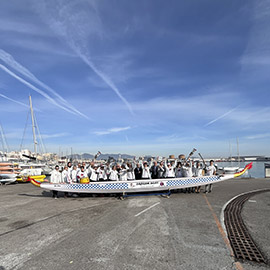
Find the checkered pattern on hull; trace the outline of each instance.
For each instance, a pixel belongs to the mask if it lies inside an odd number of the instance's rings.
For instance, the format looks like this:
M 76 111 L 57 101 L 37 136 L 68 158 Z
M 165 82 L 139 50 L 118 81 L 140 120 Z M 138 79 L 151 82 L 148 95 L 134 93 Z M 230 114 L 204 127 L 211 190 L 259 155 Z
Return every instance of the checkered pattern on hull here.
M 174 179 L 167 181 L 166 185 L 170 187 L 175 186 L 184 186 L 194 184 L 206 184 L 213 181 L 218 180 L 218 177 L 216 176 L 208 176 L 210 177 L 196 178 L 189 178 L 181 180 L 172 180 Z
M 124 189 L 128 189 L 128 184 L 126 183 L 109 183 L 105 184 L 68 184 L 67 187 L 68 189 L 73 190 L 113 190 Z

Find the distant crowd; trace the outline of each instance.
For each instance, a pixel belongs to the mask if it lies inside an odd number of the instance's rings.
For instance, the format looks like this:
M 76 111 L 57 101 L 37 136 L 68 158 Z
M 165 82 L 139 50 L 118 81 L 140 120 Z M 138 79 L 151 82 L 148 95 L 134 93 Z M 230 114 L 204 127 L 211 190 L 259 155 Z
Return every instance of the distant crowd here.
M 216 168 L 212 159 L 208 165 L 199 161 L 195 162 L 189 159 L 187 160 L 175 160 L 170 162 L 166 159 L 159 161 L 151 159 L 150 163 L 142 160 L 123 163 L 108 162 L 104 164 L 98 164 L 94 161 L 87 164 L 84 162 L 76 164 L 72 164 L 72 162 L 68 162 L 61 170 L 57 164 L 52 172 L 50 180 L 51 183 L 80 183 L 84 179 L 89 178 L 90 182 L 113 181 L 126 181 L 131 180 L 152 179 L 169 178 L 192 177 L 199 177 L 205 175 L 210 176 L 216 174 Z M 211 192 L 211 185 L 206 185 L 206 192 Z M 193 192 L 200 192 L 200 187 L 191 190 Z

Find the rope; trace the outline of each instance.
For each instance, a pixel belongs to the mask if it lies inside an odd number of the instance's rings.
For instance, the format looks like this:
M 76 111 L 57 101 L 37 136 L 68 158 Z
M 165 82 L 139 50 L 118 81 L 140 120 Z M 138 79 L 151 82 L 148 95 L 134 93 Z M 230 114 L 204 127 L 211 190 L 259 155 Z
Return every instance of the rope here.
M 34 118 L 37 130 L 41 145 L 41 150 L 40 148 L 41 152 L 42 153 L 46 153 L 46 149 L 44 144 L 42 138 L 39 128 L 39 126 L 38 126 L 35 114 L 34 113 Z
M 29 109 L 27 116 L 27 120 L 26 121 L 24 130 L 22 140 L 20 146 L 20 152 L 22 150 L 22 146 L 25 138 L 26 131 L 28 122 L 30 111 Z

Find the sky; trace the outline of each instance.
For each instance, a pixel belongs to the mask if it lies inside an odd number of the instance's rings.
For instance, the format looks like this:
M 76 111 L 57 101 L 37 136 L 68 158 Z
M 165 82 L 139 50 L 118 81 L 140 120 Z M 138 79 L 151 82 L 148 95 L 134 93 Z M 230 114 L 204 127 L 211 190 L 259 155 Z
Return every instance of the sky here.
M 135 1 L 117 0 L 12 0 L 0 2 L 0 122 L 9 150 L 33 149 L 33 145 L 29 107 L 29 95 L 31 95 L 40 136 L 38 151 L 61 153 L 119 153 L 160 156 L 187 154 L 195 147 L 205 157 L 222 157 L 237 154 L 237 138 L 239 142 L 240 155 L 270 155 L 270 1 L 197 0 L 183 1 L 139 0 Z M 0 149 L 7 147 L 2 143 Z

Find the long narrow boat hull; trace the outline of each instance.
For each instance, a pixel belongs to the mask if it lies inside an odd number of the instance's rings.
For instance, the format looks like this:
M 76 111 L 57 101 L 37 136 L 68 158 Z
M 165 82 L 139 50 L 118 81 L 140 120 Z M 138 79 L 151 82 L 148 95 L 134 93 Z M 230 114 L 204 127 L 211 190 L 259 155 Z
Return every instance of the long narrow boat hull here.
M 76 184 L 64 184 L 42 183 L 36 180 L 31 179 L 31 183 L 42 188 L 49 190 L 53 190 L 62 192 L 79 193 L 132 193 L 147 192 L 164 191 L 181 189 L 211 184 L 234 178 L 239 176 L 245 173 L 245 171 L 251 168 L 252 164 L 249 164 L 240 172 L 233 175 L 218 175 L 197 177 L 185 178 L 174 178 L 152 179 L 143 180 L 121 181 L 92 182 L 88 184 L 74 183 Z
M 162 191 L 186 188 L 209 184 L 225 180 L 217 176 L 213 176 L 211 177 L 204 177 L 184 178 L 162 179 L 149 179 L 145 180 L 123 181 L 118 181 L 96 182 L 92 182 L 88 184 L 61 184 L 41 183 L 39 187 L 50 190 L 54 190 L 63 192 L 86 193 L 130 193 L 147 192 Z

